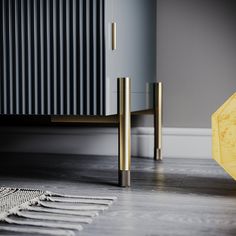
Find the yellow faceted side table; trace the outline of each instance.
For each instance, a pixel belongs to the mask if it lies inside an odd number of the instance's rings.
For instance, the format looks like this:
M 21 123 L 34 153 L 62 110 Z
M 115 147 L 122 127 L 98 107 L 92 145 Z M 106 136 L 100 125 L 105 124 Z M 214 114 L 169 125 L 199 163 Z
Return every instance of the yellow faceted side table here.
M 220 166 L 223 167 L 226 172 L 236 180 L 236 92 L 212 115 L 212 151 L 213 157 Z

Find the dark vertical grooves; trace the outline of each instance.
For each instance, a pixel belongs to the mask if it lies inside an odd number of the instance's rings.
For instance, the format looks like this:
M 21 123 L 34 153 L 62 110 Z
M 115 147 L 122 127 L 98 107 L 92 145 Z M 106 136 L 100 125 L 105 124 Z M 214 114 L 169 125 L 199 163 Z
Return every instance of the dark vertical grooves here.
M 14 98 L 13 99 L 14 93 L 13 95 L 14 77 L 14 58 L 14 54 L 13 50 L 14 50 L 13 46 L 14 42 L 13 29 L 13 1 L 11 0 L 9 0 L 9 16 L 8 14 L 9 20 L 9 29 L 8 27 L 9 33 L 9 58 L 10 56 L 9 65 L 10 65 L 9 72 L 9 100 L 10 110 L 10 114 L 13 114 L 14 110 L 13 106 L 13 102 Z
M 77 0 L 73 0 L 72 5 L 72 12 L 73 38 L 72 48 L 73 60 L 73 80 L 72 84 L 73 96 L 72 98 L 73 102 L 73 115 L 76 115 L 80 110 L 80 105 L 79 107 L 80 101 L 78 96 L 77 98 L 77 90 L 79 93 L 80 89 L 79 84 L 77 81 L 79 68 L 78 69 L 79 65 L 80 67 L 78 58 L 79 52 L 79 47 L 77 47 L 78 37 L 79 27 L 76 26 L 80 24 L 77 24 L 77 23 L 79 19 L 78 15 L 79 16 Z
M 44 1 L 42 0 L 40 0 L 39 8 L 40 20 L 40 37 L 39 35 L 40 43 L 40 72 L 41 76 L 40 80 L 41 84 L 40 83 L 41 105 L 41 114 L 45 114 L 45 100 L 46 96 L 45 81 L 45 50 L 44 41 L 45 27 L 44 29 L 45 20 Z
M 91 19 L 90 14 L 91 4 L 91 0 L 87 0 L 86 3 L 86 45 L 87 43 L 86 50 L 87 57 L 86 64 L 87 73 L 86 82 L 86 89 L 87 93 L 86 100 L 87 100 L 86 107 L 87 105 L 86 115 L 90 115 L 90 108 L 91 106 L 90 99 L 91 101 L 90 88 L 91 81 L 90 83 L 91 78 L 90 76 L 91 72 L 90 57 L 90 53 L 91 49 L 90 46 L 91 44 L 90 33 Z
M 102 70 L 101 77 L 101 85 L 102 91 L 101 89 L 102 104 L 101 102 L 102 108 L 101 106 L 102 113 L 100 114 L 104 115 L 105 113 L 105 90 L 106 92 L 105 83 L 105 72 L 106 70 L 105 65 L 106 67 L 105 60 L 105 1 L 103 0 L 101 0 L 101 21 L 100 25 L 102 33 L 101 38 L 101 52 L 102 50 L 101 57 L 101 66 Z
M 52 29 L 51 24 L 51 14 L 52 16 L 51 7 L 51 1 L 46 1 L 46 6 L 45 4 L 46 10 L 46 42 L 47 62 L 47 77 L 46 75 L 47 81 L 47 112 L 45 112 L 49 115 L 52 114 L 51 103 L 51 84 L 52 86 L 51 80 L 52 76 L 51 67 L 51 61 L 52 57 L 51 54 L 52 50 L 51 37 L 51 33 Z
M 38 7 L 38 3 L 40 3 L 36 0 L 34 0 L 34 37 L 34 102 L 35 102 L 34 106 L 35 114 L 39 114 L 38 107 L 38 90 L 39 72 L 39 64 L 38 60 L 39 56 L 39 39 L 38 41 L 39 35 L 38 28 L 39 24 Z
M 26 69 L 27 71 L 26 64 L 26 26 L 26 10 L 25 12 L 26 5 L 26 1 L 21 0 L 21 5 L 21 26 L 20 28 L 21 32 L 21 46 L 22 50 L 21 59 L 21 63 L 22 81 L 21 93 L 22 91 L 22 110 L 21 114 L 27 114 L 26 109 Z
M 71 30 L 71 1 L 67 0 L 66 3 L 66 109 L 65 113 L 69 115 L 71 110 L 71 103 L 73 102 L 71 99 L 71 85 L 70 83 L 72 79 L 72 77 L 71 75 L 73 71 L 71 69 L 71 34 L 70 36 Z
M 14 31 L 15 35 L 15 41 L 14 45 L 15 53 L 15 92 L 14 90 L 15 96 L 14 100 L 15 106 L 15 114 L 19 114 L 20 110 L 20 87 L 19 89 L 20 83 L 20 45 L 19 28 L 19 24 L 20 20 L 19 13 L 19 1 L 16 1 L 15 4 L 15 9 L 14 13 L 15 17 L 14 25 L 15 27 Z
M 64 76 L 64 31 L 63 33 L 64 27 L 63 28 L 64 22 L 64 16 L 63 11 L 64 7 L 63 5 L 64 1 L 63 0 L 59 0 L 59 28 L 60 36 L 59 34 L 60 46 L 60 57 L 59 55 L 60 61 L 60 97 L 60 114 L 63 115 L 64 113 L 64 102 L 63 104 L 64 98 L 64 80 L 63 82 Z
M 79 0 L 79 4 L 79 57 L 80 63 L 79 61 L 80 69 L 80 81 L 79 79 L 80 85 L 80 95 L 79 93 L 80 101 L 80 113 L 78 114 L 82 115 L 86 113 L 84 113 L 85 109 L 84 96 L 85 96 L 84 91 L 85 93 L 84 84 L 85 76 L 84 72 L 86 72 L 84 68 L 86 64 L 85 62 L 86 58 L 86 54 L 84 54 L 85 48 L 83 47 L 87 45 L 84 45 L 84 40 L 86 40 L 85 36 L 84 38 L 85 33 L 84 28 L 84 8 L 83 6 L 85 5 L 84 1 Z
M 32 55 L 33 54 L 32 51 L 33 47 L 32 46 L 32 15 L 33 11 L 32 6 L 32 0 L 28 0 L 27 3 L 27 51 L 28 55 L 27 59 L 28 76 L 26 77 L 27 79 L 27 91 L 26 96 L 28 101 L 27 104 L 28 104 L 27 109 L 28 114 L 31 115 L 32 113 L 32 73 L 33 64 L 32 63 L 33 58 Z
M 0 53 L 2 56 L 0 58 L 0 114 L 47 115 L 104 115 L 104 111 L 105 69 L 104 0 L 0 0 Z
M 53 113 L 54 115 L 58 114 L 58 98 L 59 100 L 58 91 L 59 91 L 58 86 L 58 67 L 59 69 L 58 62 L 59 64 L 58 55 L 58 15 L 58 0 L 53 0 L 53 42 L 52 40 L 53 44 L 53 97 L 51 101 L 51 104 L 53 104 Z
M 3 61 L 2 65 L 3 71 L 3 78 L 1 78 L 1 79 L 3 83 L 3 98 L 2 96 L 3 102 L 3 109 L 1 109 L 3 113 L 3 114 L 8 112 L 7 107 L 7 85 L 8 69 L 7 64 L 8 66 L 7 49 L 7 17 L 6 4 L 6 0 L 2 0 L 2 35 L 3 55 Z
M 88 107 L 87 104 L 87 98 L 88 94 L 87 87 L 88 82 L 86 81 L 88 80 L 87 73 L 88 72 L 87 67 L 88 60 L 87 49 L 88 45 L 87 44 L 87 34 L 88 36 L 87 29 L 87 1 L 83 1 L 82 8 L 83 6 L 82 13 L 83 16 L 82 20 L 83 28 L 81 33 L 82 35 L 80 36 L 84 39 L 82 40 L 83 44 L 82 47 L 83 51 L 81 61 L 82 59 L 83 65 L 83 75 L 82 73 L 83 87 L 82 95 L 83 97 L 83 105 L 84 111 L 83 109 L 83 114 L 87 114 Z
M 3 91 L 3 34 L 1 30 L 0 32 L 0 56 L 1 54 L 0 61 L 0 114 L 3 113 L 3 109 L 2 111 L 3 105 L 3 95 L 2 97 Z M 0 2 L 0 12 L 1 18 L 3 14 L 2 13 L 2 2 Z M 2 28 L 2 18 L 0 21 L 0 28 Z
M 94 38 L 93 30 L 94 28 L 94 20 L 93 20 L 96 16 L 93 15 L 93 8 L 95 4 L 93 0 L 90 0 L 89 13 L 89 24 L 88 28 L 89 34 L 89 63 L 88 63 L 90 67 L 89 69 L 90 73 L 90 79 L 89 77 L 90 85 L 89 83 L 90 103 L 90 110 L 89 114 L 92 115 L 94 115 L 94 89 L 93 91 L 94 85 L 93 81 L 94 73 L 94 62 L 93 58 L 94 54 L 94 42 L 93 44 Z
M 97 2 L 97 0 L 93 0 L 93 7 L 92 11 L 93 21 L 92 33 L 92 37 L 93 51 L 92 49 L 93 70 L 92 88 L 93 98 L 93 113 L 94 115 L 97 114 L 97 102 L 98 100 L 96 88 L 97 88 L 97 36 L 98 32 L 97 27 L 97 10 L 96 10 L 98 5 Z
M 97 111 L 100 116 L 102 113 L 101 107 L 102 108 L 101 94 L 102 96 L 101 91 L 101 64 L 102 66 L 101 61 L 101 26 L 101 9 L 100 4 L 101 4 L 100 0 L 98 0 L 99 3 L 97 9 L 97 22 L 96 26 L 97 30 L 97 42 L 96 40 L 97 48 L 97 60 L 96 58 L 97 63 L 97 67 L 96 74 L 98 79 L 97 80 L 97 88 L 96 86 L 98 98 L 97 101 Z

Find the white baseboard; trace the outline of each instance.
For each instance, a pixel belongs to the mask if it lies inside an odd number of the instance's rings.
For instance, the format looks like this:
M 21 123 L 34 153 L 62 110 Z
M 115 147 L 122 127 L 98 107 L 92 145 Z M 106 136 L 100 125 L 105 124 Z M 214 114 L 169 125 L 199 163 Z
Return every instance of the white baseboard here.
M 0 152 L 20 152 L 39 153 L 73 154 L 96 155 L 117 155 L 118 151 L 118 131 L 114 128 L 84 128 L 52 127 L 48 128 L 44 127 L 0 127 Z M 201 158 L 211 158 L 211 130 L 209 129 L 172 128 L 163 128 L 163 156 L 166 157 Z M 132 128 L 132 156 L 149 157 L 153 157 L 154 129 L 150 127 Z
M 186 128 L 163 128 L 163 157 L 174 157 L 179 158 L 177 157 L 188 158 L 211 158 L 211 129 Z M 138 128 L 133 132 L 132 139 L 132 154 L 135 156 L 153 157 L 154 132 L 154 128 Z

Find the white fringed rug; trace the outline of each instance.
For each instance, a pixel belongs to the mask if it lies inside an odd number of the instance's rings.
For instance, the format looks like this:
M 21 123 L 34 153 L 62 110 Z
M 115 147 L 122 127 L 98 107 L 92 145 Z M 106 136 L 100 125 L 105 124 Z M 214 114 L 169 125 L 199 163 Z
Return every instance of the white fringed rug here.
M 75 235 L 76 231 L 79 231 L 83 229 L 83 225 L 92 223 L 93 219 L 101 212 L 109 208 L 109 206 L 117 199 L 114 197 L 102 197 L 82 196 L 64 195 L 38 190 L 21 189 L 0 187 L 0 236 L 4 233 L 16 233 L 29 234 L 44 235 L 71 236 Z

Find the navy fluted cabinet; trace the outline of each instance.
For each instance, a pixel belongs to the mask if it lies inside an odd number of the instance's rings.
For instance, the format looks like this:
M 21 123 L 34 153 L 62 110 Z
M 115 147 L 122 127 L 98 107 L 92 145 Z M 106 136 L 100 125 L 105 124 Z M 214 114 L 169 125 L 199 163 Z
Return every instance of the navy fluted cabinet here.
M 0 114 L 6 115 L 108 115 L 117 114 L 117 78 L 129 76 L 132 80 L 131 94 L 132 100 L 131 111 L 143 110 L 151 107 L 150 83 L 155 81 L 156 77 L 156 0 L 0 0 Z M 116 49 L 112 50 L 113 37 L 116 37 Z M 116 35 L 113 34 L 112 23 L 116 23 Z

